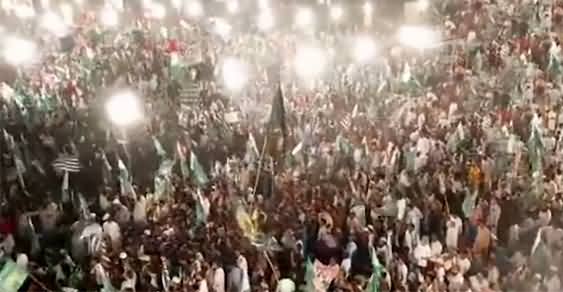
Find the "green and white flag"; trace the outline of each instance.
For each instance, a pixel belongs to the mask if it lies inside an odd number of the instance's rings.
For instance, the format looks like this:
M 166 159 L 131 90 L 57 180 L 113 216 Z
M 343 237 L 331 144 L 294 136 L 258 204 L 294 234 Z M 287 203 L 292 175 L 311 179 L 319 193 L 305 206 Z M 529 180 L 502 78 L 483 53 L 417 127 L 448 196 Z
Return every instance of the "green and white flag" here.
M 122 196 L 132 195 L 135 200 L 136 200 L 136 194 L 133 188 L 132 184 L 132 180 L 129 173 L 127 168 L 122 160 L 118 157 L 119 180 L 120 182 L 120 189 Z
M 16 291 L 23 285 L 29 274 L 23 269 L 19 267 L 16 263 L 9 259 L 8 259 L 0 271 L 0 291 L 5 291 L 9 292 Z
M 191 151 L 190 156 L 190 169 L 192 173 L 196 183 L 200 186 L 206 185 L 209 181 L 204 169 L 199 162 L 197 157 L 193 151 Z
M 380 282 L 381 280 L 382 274 L 385 269 L 381 264 L 378 259 L 374 249 L 373 247 L 370 247 L 370 253 L 372 268 L 372 274 L 370 278 L 367 286 L 365 292 L 379 292 Z

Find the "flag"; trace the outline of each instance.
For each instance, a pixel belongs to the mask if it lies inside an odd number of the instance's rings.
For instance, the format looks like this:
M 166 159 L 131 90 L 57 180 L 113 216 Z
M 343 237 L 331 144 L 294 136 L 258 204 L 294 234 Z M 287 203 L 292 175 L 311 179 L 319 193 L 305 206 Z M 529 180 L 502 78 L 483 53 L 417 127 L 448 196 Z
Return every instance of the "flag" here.
M 322 292 L 327 291 L 331 283 L 337 276 L 339 272 L 340 268 L 338 264 L 332 265 L 326 265 L 322 264 L 318 259 L 313 262 L 309 257 L 306 262 L 306 271 L 305 275 L 306 285 L 307 291 L 314 292 Z
M 185 148 L 181 145 L 179 141 L 177 143 L 177 150 L 178 156 L 180 159 L 180 168 L 182 176 L 185 180 L 188 176 L 189 178 L 189 171 L 190 169 L 187 163 L 186 152 Z
M 340 121 L 340 125 L 347 131 L 349 131 L 352 125 L 352 117 L 348 114 Z
M 136 194 L 133 188 L 130 175 L 129 174 L 128 170 L 123 161 L 118 157 L 119 180 L 120 182 L 120 191 L 123 197 L 124 196 L 131 194 L 136 200 Z
M 163 147 L 159 141 L 156 137 L 157 136 L 152 136 L 152 138 L 154 145 L 155 148 L 158 156 L 161 157 L 165 156 L 166 154 L 166 152 Z
M 59 155 L 59 156 L 52 164 L 53 168 L 58 171 L 65 172 L 63 171 L 74 172 L 79 172 L 81 168 L 80 162 L 78 156 L 76 155 Z
M 243 204 L 239 202 L 236 208 L 235 213 L 235 218 L 244 236 L 252 242 L 255 242 L 259 238 L 261 233 L 259 230 L 258 225 L 248 213 L 245 208 Z
M 544 150 L 544 146 L 541 132 L 538 125 L 532 125 L 532 131 L 528 141 L 528 145 L 530 164 L 532 168 L 533 172 L 542 172 L 542 163 Z
M 11 260 L 7 260 L 4 265 L 0 271 L 0 291 L 18 291 L 24 283 L 28 276 L 28 274 L 25 270 L 18 266 L 15 262 Z
M 282 152 L 285 153 L 286 139 L 287 135 L 287 131 L 285 117 L 285 111 L 284 104 L 282 88 L 280 83 L 277 92 L 272 102 L 271 112 L 270 119 L 269 127 L 271 133 L 279 129 L 282 135 Z M 272 153 L 277 152 L 279 151 L 273 151 Z M 275 142 L 274 145 L 278 145 Z
M 368 282 L 365 292 L 379 292 L 380 282 L 381 277 L 384 270 L 384 268 L 380 263 L 373 247 L 370 247 L 370 253 L 372 268 L 372 274 Z
M 339 134 L 336 139 L 335 143 L 336 149 L 337 151 L 346 155 L 350 154 L 352 151 L 352 147 L 347 139 L 342 136 L 342 134 Z
M 197 157 L 193 151 L 191 151 L 190 156 L 190 169 L 193 175 L 195 180 L 198 185 L 202 186 L 208 183 L 209 181 L 204 169 L 199 162 Z
M 197 81 L 191 80 L 190 80 L 182 82 L 183 85 L 179 93 L 181 106 L 184 107 L 189 107 L 197 103 L 200 97 L 201 92 L 202 88 L 201 84 Z

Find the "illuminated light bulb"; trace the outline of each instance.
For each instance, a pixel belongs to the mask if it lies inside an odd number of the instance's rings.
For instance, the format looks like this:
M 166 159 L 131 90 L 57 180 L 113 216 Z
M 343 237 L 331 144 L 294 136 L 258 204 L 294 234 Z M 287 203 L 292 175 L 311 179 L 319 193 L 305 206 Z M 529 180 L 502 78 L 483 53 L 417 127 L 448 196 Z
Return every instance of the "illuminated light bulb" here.
M 330 16 L 333 21 L 338 22 L 342 19 L 343 15 L 343 8 L 339 6 L 332 6 L 330 9 Z
M 228 0 L 226 4 L 227 5 L 227 9 L 229 13 L 234 14 L 238 12 L 239 10 L 239 4 L 237 0 Z

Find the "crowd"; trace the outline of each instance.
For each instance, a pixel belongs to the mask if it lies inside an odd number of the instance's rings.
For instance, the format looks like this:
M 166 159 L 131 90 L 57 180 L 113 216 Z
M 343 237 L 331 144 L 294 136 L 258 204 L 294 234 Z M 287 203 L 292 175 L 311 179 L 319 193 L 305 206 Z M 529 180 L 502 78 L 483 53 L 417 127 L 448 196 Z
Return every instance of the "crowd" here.
M 561 291 L 563 232 L 563 126 L 560 40 L 563 32 L 563 1 L 450 0 L 433 3 L 431 20 L 445 41 L 426 50 L 412 49 L 392 40 L 393 29 L 375 32 L 383 41 L 375 63 L 356 64 L 343 53 L 351 36 L 371 28 L 331 27 L 310 36 L 284 29 L 272 32 L 238 31 L 227 38 L 215 35 L 206 21 L 133 19 L 118 29 L 103 29 L 92 14 L 80 15 L 80 26 L 56 46 L 48 36 L 41 35 L 42 56 L 32 65 L 13 72 L 2 66 L 0 95 L 1 161 L 0 247 L 4 269 L 14 263 L 25 276 L 10 282 L 0 270 L 0 283 L 17 282 L 19 291 L 212 291 L 217 292 L 290 291 Z M 131 125 L 117 127 L 106 117 L 105 105 L 109 97 L 125 88 L 134 90 L 142 99 L 143 119 Z M 293 60 L 302 42 L 314 43 L 329 49 L 330 62 L 323 71 L 305 81 L 293 72 Z M 247 60 L 249 83 L 235 93 L 219 75 L 225 55 Z M 32 29 L 7 12 L 2 13 L 21 34 Z

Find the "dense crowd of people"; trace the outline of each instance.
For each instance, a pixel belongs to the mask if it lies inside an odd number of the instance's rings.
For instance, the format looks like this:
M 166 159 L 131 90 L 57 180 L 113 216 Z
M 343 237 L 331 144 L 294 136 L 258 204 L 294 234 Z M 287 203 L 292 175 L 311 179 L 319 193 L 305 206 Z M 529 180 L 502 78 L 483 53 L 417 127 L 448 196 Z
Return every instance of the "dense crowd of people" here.
M 207 21 L 133 19 L 118 29 L 104 29 L 91 13 L 80 14 L 80 25 L 54 46 L 49 36 L 41 35 L 42 52 L 38 60 L 13 72 L 3 66 L 0 92 L 1 172 L 0 247 L 3 265 L 13 262 L 29 276 L 23 286 L 30 291 L 197 291 L 201 292 L 300 291 L 561 291 L 563 231 L 563 126 L 560 40 L 563 32 L 563 1 L 451 0 L 430 3 L 435 13 L 430 19 L 445 41 L 430 49 L 412 49 L 393 40 L 394 29 L 332 26 L 310 35 L 284 29 L 262 34 L 252 29 L 233 32 L 229 37 L 214 34 Z M 113 126 L 104 107 L 109 97 L 125 88 L 133 90 L 142 98 L 143 119 L 129 126 Z M 330 49 L 325 70 L 306 81 L 294 74 L 294 56 L 304 41 Z M 375 63 L 357 64 L 345 54 L 350 38 L 359 33 L 372 33 L 382 40 Z M 221 77 L 220 68 L 225 56 L 235 56 L 248 62 L 249 83 L 235 93 Z M 32 29 L 5 10 L 3 17 L 22 34 Z

